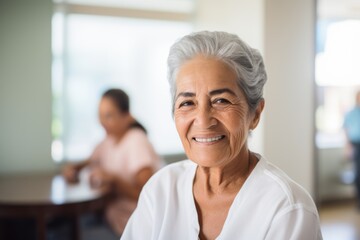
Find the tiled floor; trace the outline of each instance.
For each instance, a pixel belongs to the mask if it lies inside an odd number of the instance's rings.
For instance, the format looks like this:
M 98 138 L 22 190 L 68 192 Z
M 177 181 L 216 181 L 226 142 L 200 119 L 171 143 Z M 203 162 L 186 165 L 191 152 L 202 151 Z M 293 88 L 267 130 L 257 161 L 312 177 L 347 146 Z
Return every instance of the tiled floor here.
M 355 203 L 350 201 L 346 201 L 346 202 L 326 204 L 322 204 L 319 210 L 322 232 L 324 240 L 360 240 L 360 212 Z

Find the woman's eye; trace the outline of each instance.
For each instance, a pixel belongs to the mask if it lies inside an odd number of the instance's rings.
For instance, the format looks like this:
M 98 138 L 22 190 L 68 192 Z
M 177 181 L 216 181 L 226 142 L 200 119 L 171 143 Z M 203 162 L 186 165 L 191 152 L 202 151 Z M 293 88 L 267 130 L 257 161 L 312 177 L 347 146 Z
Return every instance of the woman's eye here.
M 213 103 L 218 104 L 227 104 L 231 102 L 229 101 L 228 100 L 223 98 L 218 98 L 220 99 L 215 99 L 213 102 Z
M 193 103 L 192 101 L 185 101 L 179 104 L 179 108 L 182 107 L 190 106 L 194 104 Z

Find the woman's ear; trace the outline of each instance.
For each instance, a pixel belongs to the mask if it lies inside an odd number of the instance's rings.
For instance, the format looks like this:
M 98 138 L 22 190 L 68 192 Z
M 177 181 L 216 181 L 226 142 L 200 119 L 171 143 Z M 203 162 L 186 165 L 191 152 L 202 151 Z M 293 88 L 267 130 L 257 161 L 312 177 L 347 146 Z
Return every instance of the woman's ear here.
M 250 129 L 252 130 L 256 128 L 260 120 L 261 114 L 264 108 L 265 104 L 265 100 L 263 99 L 262 98 L 258 105 L 255 111 L 254 116 L 250 125 Z

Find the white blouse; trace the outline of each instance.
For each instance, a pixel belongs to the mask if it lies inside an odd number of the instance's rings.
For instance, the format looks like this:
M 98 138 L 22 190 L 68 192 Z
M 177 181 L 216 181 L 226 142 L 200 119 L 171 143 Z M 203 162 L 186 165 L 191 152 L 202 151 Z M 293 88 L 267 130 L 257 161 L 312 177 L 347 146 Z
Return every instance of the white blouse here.
M 322 240 L 318 213 L 316 207 L 311 197 L 303 188 L 293 181 L 283 172 L 259 156 L 260 160 L 236 196 L 230 208 L 225 222 L 217 240 L 233 239 L 270 240 Z M 123 240 L 137 240 L 146 239 L 161 240 L 187 240 L 198 239 L 199 229 L 198 217 L 193 196 L 193 182 L 197 165 L 189 160 L 185 160 L 165 167 L 154 175 L 143 188 L 137 207 L 130 219 L 121 238 Z

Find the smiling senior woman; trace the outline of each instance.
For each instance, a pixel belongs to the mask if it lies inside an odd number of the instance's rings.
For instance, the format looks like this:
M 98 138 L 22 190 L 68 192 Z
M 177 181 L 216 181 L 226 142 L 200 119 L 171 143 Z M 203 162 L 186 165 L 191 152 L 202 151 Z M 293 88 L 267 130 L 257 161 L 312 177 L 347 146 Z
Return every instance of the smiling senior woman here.
M 248 149 L 247 140 L 250 131 L 257 127 L 264 106 L 263 87 L 267 78 L 262 58 L 258 51 L 250 47 L 235 35 L 222 32 L 205 32 L 192 33 L 182 38 L 172 46 L 168 59 L 169 79 L 173 101 L 173 111 L 176 127 L 189 160 L 183 161 L 167 166 L 150 179 L 142 191 L 137 208 L 127 224 L 122 239 L 249 239 L 253 240 L 264 239 L 287 240 L 291 239 L 308 240 L 322 239 L 317 210 L 313 201 L 307 192 L 277 168 L 268 162 L 260 155 L 252 152 Z

